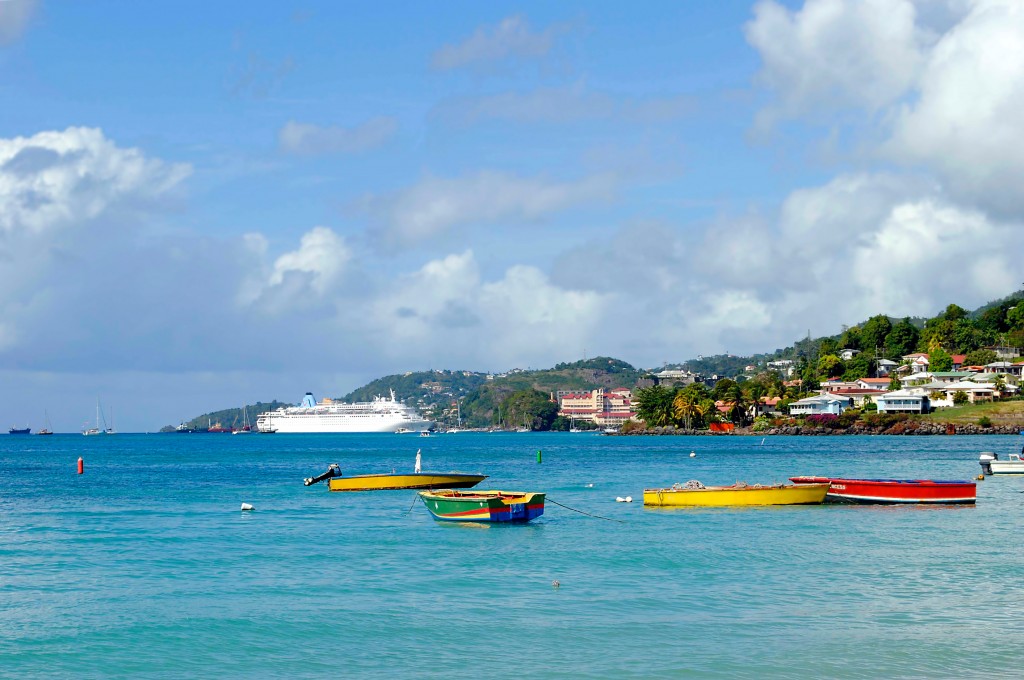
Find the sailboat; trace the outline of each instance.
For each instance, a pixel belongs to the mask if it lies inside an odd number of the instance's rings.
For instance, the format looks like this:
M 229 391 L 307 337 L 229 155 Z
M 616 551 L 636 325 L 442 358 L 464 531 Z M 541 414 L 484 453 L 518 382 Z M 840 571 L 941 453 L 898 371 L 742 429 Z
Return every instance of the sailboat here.
M 232 432 L 233 435 L 242 434 L 246 434 L 251 433 L 252 429 L 248 418 L 247 411 L 247 407 L 243 405 L 243 426 L 239 429 L 233 429 Z
M 88 436 L 104 434 L 116 434 L 116 432 L 112 426 L 108 427 L 105 419 L 102 415 L 102 413 L 99 399 L 97 399 L 96 416 L 96 426 L 91 428 L 87 427 L 83 430 L 82 434 Z M 102 429 L 100 425 L 102 417 Z
M 115 430 L 113 425 L 114 421 L 113 416 L 113 409 L 111 406 L 111 416 L 110 427 L 106 427 L 106 423 L 104 421 L 104 433 L 110 435 L 116 434 L 116 430 Z
M 48 412 L 44 411 L 45 426 L 36 433 L 38 435 L 52 435 L 53 433 L 50 422 L 48 416 Z

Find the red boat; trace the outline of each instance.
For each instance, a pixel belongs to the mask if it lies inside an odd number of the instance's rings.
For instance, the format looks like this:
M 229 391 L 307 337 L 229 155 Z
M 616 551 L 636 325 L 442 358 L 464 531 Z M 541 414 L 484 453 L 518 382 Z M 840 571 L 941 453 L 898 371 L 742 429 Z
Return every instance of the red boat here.
M 852 479 L 811 476 L 790 477 L 795 484 L 805 484 L 829 482 L 831 485 L 825 497 L 825 503 L 892 504 L 976 504 L 976 483 L 969 481 L 874 479 Z

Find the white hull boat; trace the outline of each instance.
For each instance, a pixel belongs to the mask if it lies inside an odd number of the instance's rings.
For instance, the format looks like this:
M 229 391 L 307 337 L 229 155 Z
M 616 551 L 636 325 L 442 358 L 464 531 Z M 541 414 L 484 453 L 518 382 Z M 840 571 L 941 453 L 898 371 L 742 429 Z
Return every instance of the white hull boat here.
M 982 452 L 979 457 L 979 462 L 985 475 L 1024 475 L 1024 459 L 1021 458 L 1021 454 L 1014 453 L 1010 453 L 1007 460 L 999 460 L 998 454 L 991 452 Z
M 325 399 L 317 404 L 311 393 L 307 393 L 299 406 L 282 408 L 260 414 L 257 419 L 257 431 L 264 433 L 274 432 L 281 433 L 393 433 L 401 431 L 427 431 L 434 423 L 423 418 L 416 409 L 396 400 L 393 391 L 389 397 L 377 397 L 371 402 L 345 403 Z

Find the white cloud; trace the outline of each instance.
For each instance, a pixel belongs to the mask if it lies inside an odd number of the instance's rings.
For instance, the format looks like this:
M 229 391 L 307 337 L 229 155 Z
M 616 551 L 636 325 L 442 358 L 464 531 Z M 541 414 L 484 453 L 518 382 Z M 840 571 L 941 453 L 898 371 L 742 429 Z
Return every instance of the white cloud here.
M 543 272 L 532 266 L 518 265 L 508 268 L 500 278 L 486 282 L 471 250 L 428 262 L 420 270 L 398 278 L 371 303 L 378 348 L 408 360 L 439 361 L 446 365 L 524 365 L 553 356 L 571 356 L 583 346 L 589 334 L 596 330 L 606 309 L 608 297 L 590 290 L 566 288 L 553 284 Z
M 557 35 L 565 29 L 557 26 L 550 27 L 539 33 L 532 31 L 526 19 L 519 15 L 504 18 L 498 25 L 492 27 L 482 26 L 477 29 L 472 36 L 461 43 L 443 46 L 433 56 L 433 67 L 444 70 L 479 64 L 491 63 L 513 58 L 535 58 L 544 56 L 550 51 Z
M 915 101 L 900 108 L 896 116 L 892 139 L 884 148 L 888 157 L 897 161 L 921 165 L 937 172 L 945 181 L 952 194 L 1007 214 L 1019 214 L 1024 208 L 1024 195 L 1019 191 L 1024 179 L 1024 157 L 1019 148 L 1024 135 L 1024 28 L 1024 6 L 1020 2 L 977 2 L 969 15 L 942 37 L 931 52 L 918 86 L 919 95 Z
M 577 181 L 558 182 L 543 178 L 524 178 L 492 171 L 483 171 L 471 176 L 456 178 L 426 177 L 414 186 L 387 196 L 371 198 L 367 202 L 371 211 L 381 220 L 375 235 L 389 247 L 408 247 L 439 236 L 455 227 L 468 224 L 491 224 L 505 220 L 534 221 L 547 215 L 581 203 L 604 203 L 614 193 L 616 182 L 610 175 L 594 175 Z
M 862 137 L 861 158 L 881 159 L 932 174 L 942 181 L 949 196 L 1008 219 L 1024 213 L 1024 196 L 1017 189 L 1024 181 L 1024 156 L 1016 151 L 1024 132 L 1024 5 L 1014 0 L 884 0 L 808 0 L 800 10 L 788 10 L 772 0 L 764 0 L 755 7 L 755 17 L 746 27 L 748 41 L 758 50 L 764 62 L 760 80 L 779 100 L 758 115 L 758 125 L 770 125 L 781 118 L 823 113 L 840 114 L 846 109 L 865 110 L 876 115 L 831 119 L 833 132 L 852 125 Z
M 479 314 L 491 323 L 490 349 L 495 357 L 513 365 L 523 361 L 535 362 L 554 356 L 576 356 L 589 340 L 594 340 L 605 314 L 611 311 L 609 298 L 583 285 L 576 289 L 568 289 L 553 285 L 538 268 L 525 265 L 518 265 L 508 269 L 501 280 L 485 284 L 481 287 Z
M 875 111 L 901 97 L 914 80 L 921 67 L 923 50 L 930 36 L 915 25 L 915 6 L 908 0 L 808 0 L 800 10 L 792 11 L 772 0 L 763 0 L 754 7 L 754 19 L 745 26 L 746 39 L 759 51 L 764 64 L 758 80 L 778 96 L 778 104 L 762 113 L 761 124 L 770 124 L 779 119 L 816 111 L 832 111 L 849 106 Z
M 262 234 L 247 234 L 242 241 L 247 271 L 240 281 L 236 302 L 241 305 L 271 315 L 310 309 L 338 299 L 337 286 L 347 271 L 354 254 L 345 239 L 327 227 L 318 226 L 303 234 L 298 249 L 279 255 L 271 265 L 265 264 L 269 244 Z
M 281 149 L 289 153 L 304 154 L 339 153 L 355 153 L 365 151 L 379 146 L 394 136 L 398 126 L 397 120 L 389 117 L 376 117 L 356 126 L 349 128 L 334 126 L 323 127 L 310 124 L 290 121 L 279 131 L 279 142 Z
M 895 315 L 922 314 L 968 295 L 975 300 L 988 300 L 1000 297 L 1016 287 L 1018 279 L 1014 262 L 1019 261 L 1020 247 L 1005 247 L 1016 239 L 1015 230 L 992 222 L 980 212 L 959 208 L 934 197 L 895 205 L 869 241 L 855 250 L 852 262 L 853 282 L 865 308 L 889 311 Z M 995 248 L 978 250 L 977 244 L 1004 244 Z
M 0 0 L 0 46 L 11 44 L 21 36 L 31 18 L 36 5 L 36 0 Z
M 56 228 L 80 226 L 109 210 L 149 202 L 162 196 L 177 186 L 192 170 L 187 164 L 168 164 L 156 159 L 146 158 L 139 149 L 118 147 L 98 129 L 72 127 L 62 131 L 41 132 L 32 136 L 0 139 L 0 234 L 26 231 L 38 233 Z
M 884 173 L 859 173 L 840 176 L 824 185 L 796 190 L 787 197 L 776 216 L 756 214 L 717 219 L 704 225 L 631 225 L 605 241 L 587 244 L 561 256 L 556 263 L 554 281 L 564 287 L 573 283 L 602 293 L 617 322 L 603 329 L 601 336 L 641 365 L 723 351 L 741 353 L 770 351 L 802 337 L 810 330 L 814 336 L 839 332 L 840 327 L 879 314 L 931 316 L 953 300 L 969 309 L 1004 295 L 1018 286 L 1016 263 L 1024 257 L 1024 247 L 1015 236 L 1023 221 L 1001 221 L 956 203 L 939 184 L 924 177 Z

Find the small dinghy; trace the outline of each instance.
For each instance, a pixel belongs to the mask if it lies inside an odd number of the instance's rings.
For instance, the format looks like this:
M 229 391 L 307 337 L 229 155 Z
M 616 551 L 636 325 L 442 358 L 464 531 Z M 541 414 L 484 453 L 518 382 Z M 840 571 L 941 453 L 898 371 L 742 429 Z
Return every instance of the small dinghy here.
M 419 494 L 425 506 L 435 519 L 443 521 L 482 522 L 527 522 L 543 514 L 544 510 L 545 494 L 503 491 L 461 491 L 450 489 L 433 491 L 424 491 Z

